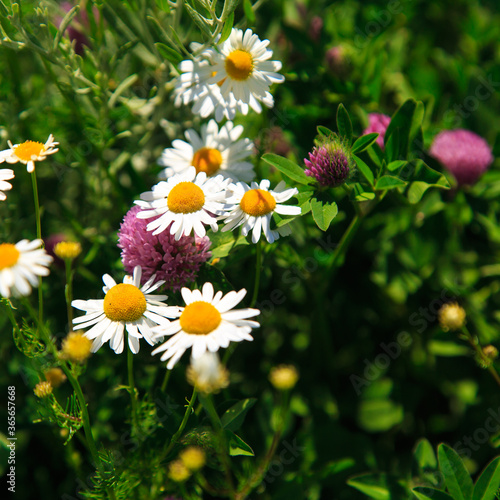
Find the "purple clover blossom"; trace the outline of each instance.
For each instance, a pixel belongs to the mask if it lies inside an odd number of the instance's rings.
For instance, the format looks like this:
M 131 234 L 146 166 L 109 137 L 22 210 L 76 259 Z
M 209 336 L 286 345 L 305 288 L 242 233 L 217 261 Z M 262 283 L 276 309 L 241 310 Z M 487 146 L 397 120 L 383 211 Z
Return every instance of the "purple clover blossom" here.
M 211 243 L 208 237 L 182 236 L 177 242 L 167 229 L 156 236 L 146 229 L 148 223 L 147 219 L 140 219 L 135 216 L 142 209 L 138 206 L 134 206 L 126 214 L 120 227 L 118 247 L 122 249 L 121 256 L 125 269 L 128 273 L 132 274 L 134 267 L 138 265 L 142 266 L 142 283 L 144 283 L 155 273 L 158 280 L 165 280 L 165 286 L 175 291 L 179 290 L 185 285 L 195 279 L 201 265 L 207 261 L 211 256 L 209 249 Z
M 368 127 L 364 130 L 362 135 L 366 135 L 370 133 L 378 133 L 379 135 L 376 140 L 376 141 L 383 150 L 384 148 L 384 142 L 385 134 L 391 120 L 391 117 L 384 114 L 378 113 L 369 113 L 368 116 L 369 123 Z
M 315 147 L 309 155 L 309 160 L 303 159 L 307 168 L 305 171 L 306 175 L 317 178 L 316 179 L 322 187 L 335 187 L 340 185 L 348 179 L 350 172 L 351 163 L 349 154 L 340 143 L 333 142 L 333 143 Z
M 470 131 L 462 129 L 444 131 L 440 133 L 435 137 L 430 150 L 430 155 L 436 159 L 451 172 L 457 181 L 458 185 L 473 185 L 479 178 L 488 168 L 494 159 L 490 148 L 487 142 L 481 137 Z

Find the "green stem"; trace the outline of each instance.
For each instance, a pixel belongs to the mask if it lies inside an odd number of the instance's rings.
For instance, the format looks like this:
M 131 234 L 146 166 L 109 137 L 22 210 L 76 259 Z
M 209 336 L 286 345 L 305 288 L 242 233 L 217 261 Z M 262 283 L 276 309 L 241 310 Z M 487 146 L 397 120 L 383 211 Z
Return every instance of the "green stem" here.
M 131 401 L 132 420 L 133 428 L 137 428 L 138 423 L 137 420 L 137 392 L 135 386 L 134 376 L 133 371 L 133 354 L 129 347 L 126 345 L 127 353 L 127 360 L 128 382 Z
M 164 392 L 166 391 L 167 386 L 172 370 L 170 370 L 166 369 L 166 371 L 161 387 L 161 391 Z
M 254 307 L 257 300 L 259 289 L 262 264 L 262 248 L 261 241 L 259 241 L 256 246 L 256 261 L 255 278 L 253 294 L 251 302 L 249 307 Z
M 20 340 L 25 350 L 27 349 L 26 343 L 23 335 L 16 320 L 11 308 L 10 301 L 7 303 L 8 298 L 1 301 L 1 302 L 5 304 L 7 312 L 7 315 L 12 324 L 14 330 L 16 335 Z
M 36 226 L 37 238 L 41 240 L 41 221 L 39 201 L 38 191 L 37 184 L 36 172 L 34 169 L 31 175 L 34 199 L 35 211 Z M 39 319 L 38 319 L 40 326 L 43 321 L 43 299 L 42 282 L 42 278 L 40 275 L 38 278 L 38 299 Z
M 281 394 L 280 417 L 270 446 L 266 454 L 257 469 L 247 481 L 245 481 L 244 487 L 234 496 L 235 500 L 245 500 L 252 490 L 262 483 L 269 467 L 269 465 L 275 454 L 283 432 L 285 427 L 286 417 L 289 407 L 290 391 L 286 391 L 285 393 Z
M 215 408 L 211 394 L 207 394 L 207 395 L 199 397 L 211 420 L 213 426 L 218 436 L 218 450 L 219 458 L 223 466 L 228 487 L 233 493 L 235 490 L 233 478 L 231 472 L 231 464 L 229 460 L 227 452 L 228 448 L 223 426 Z M 232 493 L 230 496 L 235 497 Z
M 182 434 L 186 425 L 193 408 L 197 395 L 197 391 L 195 387 L 192 394 L 191 399 L 186 409 L 183 419 L 177 432 L 173 435 L 171 440 L 168 446 L 162 454 L 162 458 L 168 455 Z
M 345 254 L 349 245 L 354 237 L 362 221 L 362 216 L 356 214 L 352 220 L 349 226 L 343 235 L 337 247 L 334 252 L 332 260 L 332 269 L 334 269 L 338 266 Z
M 484 355 L 481 347 L 478 341 L 477 342 L 470 333 L 465 325 L 462 328 L 463 332 L 462 332 L 466 339 L 473 349 L 478 357 L 485 360 L 487 362 L 491 363 L 491 360 L 485 359 L 485 355 Z M 500 377 L 498 373 L 492 364 L 488 364 L 487 368 L 489 372 L 497 384 L 500 386 Z
M 72 329 L 73 316 L 72 305 L 71 306 L 73 293 L 72 292 L 72 282 L 73 278 L 72 267 L 72 259 L 65 259 L 66 280 L 65 291 L 65 296 L 67 308 L 68 326 L 70 332 Z

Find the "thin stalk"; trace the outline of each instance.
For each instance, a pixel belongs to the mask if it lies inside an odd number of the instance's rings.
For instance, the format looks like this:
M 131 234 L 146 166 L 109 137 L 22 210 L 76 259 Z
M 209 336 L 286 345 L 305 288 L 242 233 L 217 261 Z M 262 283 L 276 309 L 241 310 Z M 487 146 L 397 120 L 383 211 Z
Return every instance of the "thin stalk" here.
M 25 340 L 13 313 L 10 305 L 6 304 L 8 303 L 4 301 L 1 302 L 5 304 L 5 306 L 7 311 L 7 315 L 9 318 L 17 336 L 20 340 L 25 350 L 27 348 Z
M 238 492 L 236 494 L 234 498 L 236 500 L 243 500 L 248 497 L 251 491 L 262 482 L 267 472 L 269 465 L 275 454 L 283 432 L 285 427 L 286 417 L 289 408 L 290 390 L 280 394 L 281 399 L 280 412 L 280 418 L 270 446 L 267 452 L 256 471 L 252 475 L 245 483 L 244 487 Z
M 132 420 L 133 428 L 137 428 L 137 395 L 135 385 L 133 369 L 133 354 L 129 347 L 126 345 L 127 353 L 127 362 L 128 382 L 131 401 Z
M 475 352 L 479 359 L 485 359 L 486 362 L 490 363 L 487 368 L 492 377 L 500 387 L 500 377 L 498 373 L 489 359 L 486 360 L 480 345 L 474 338 L 470 333 L 465 325 L 462 328 L 462 333 Z
M 173 435 L 171 440 L 168 446 L 162 454 L 162 458 L 168 455 L 182 434 L 187 423 L 197 397 L 197 391 L 195 387 L 192 394 L 191 399 L 186 409 L 183 419 L 177 432 Z
M 356 214 L 352 220 L 349 226 L 343 235 L 337 247 L 334 252 L 332 260 L 332 269 L 335 269 L 337 266 L 339 261 L 345 254 L 349 245 L 354 237 L 362 221 L 362 216 Z
M 38 191 L 37 184 L 36 172 L 34 169 L 31 175 L 32 183 L 34 200 L 36 225 L 37 239 L 41 239 L 41 221 L 39 201 Z M 42 278 L 40 275 L 38 278 L 38 313 L 39 317 L 38 319 L 40 326 L 43 321 L 43 299 L 42 282 Z
M 259 289 L 262 264 L 262 248 L 261 241 L 259 241 L 256 246 L 256 259 L 255 278 L 253 294 L 251 302 L 249 307 L 254 307 L 257 300 Z
M 172 370 L 170 370 L 166 369 L 166 371 L 161 387 L 161 391 L 164 392 L 166 391 L 167 386 Z
M 226 437 L 224 433 L 224 429 L 221 421 L 214 406 L 211 393 L 206 395 L 200 398 L 202 403 L 209 416 L 213 426 L 218 436 L 218 450 L 219 458 L 223 466 L 226 478 L 230 491 L 234 492 L 235 488 L 231 470 L 231 464 L 228 458 L 227 449 L 228 449 Z M 229 495 L 232 497 L 235 495 Z
M 72 307 L 71 302 L 72 304 L 72 295 L 73 297 L 72 286 L 73 277 L 72 268 L 72 259 L 65 259 L 66 282 L 65 289 L 65 296 L 67 308 L 68 326 L 70 331 L 72 330 L 73 314 Z

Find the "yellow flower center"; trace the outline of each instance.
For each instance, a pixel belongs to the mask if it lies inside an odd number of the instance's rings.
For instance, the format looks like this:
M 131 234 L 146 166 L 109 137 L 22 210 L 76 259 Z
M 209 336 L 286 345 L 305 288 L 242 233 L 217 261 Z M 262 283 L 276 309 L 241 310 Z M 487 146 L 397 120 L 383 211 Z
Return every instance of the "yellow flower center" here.
M 259 189 L 254 189 L 246 192 L 240 202 L 240 208 L 246 213 L 255 217 L 266 215 L 274 210 L 276 206 L 276 202 L 273 196 L 267 191 Z
M 132 322 L 138 320 L 148 308 L 144 294 L 135 286 L 131 284 L 119 284 L 112 287 L 107 293 L 104 299 L 104 312 L 107 317 L 113 321 L 125 321 Z
M 192 164 L 196 169 L 197 173 L 201 172 L 205 172 L 209 176 L 213 175 L 220 167 L 222 163 L 223 159 L 221 154 L 219 150 L 212 148 L 203 147 L 198 150 L 195 153 L 192 160 Z
M 38 158 L 41 153 L 45 151 L 45 147 L 42 143 L 34 141 L 27 141 L 18 145 L 14 150 L 14 154 L 22 161 L 27 162 Z
M 186 306 L 180 317 L 180 323 L 181 327 L 186 333 L 200 335 L 207 335 L 218 327 L 221 321 L 221 316 L 219 311 L 212 305 L 204 301 L 196 301 Z
M 230 53 L 227 57 L 225 61 L 225 68 L 228 75 L 233 79 L 238 81 L 242 81 L 247 80 L 252 73 L 253 69 L 253 59 L 250 53 L 244 50 L 239 50 L 239 49 Z
M 192 213 L 201 210 L 205 202 L 205 198 L 202 188 L 191 182 L 179 182 L 170 192 L 168 196 L 167 203 L 169 210 L 175 213 Z
M 14 246 L 16 245 L 8 243 L 0 244 L 0 270 L 15 265 L 19 258 L 20 254 L 19 250 Z

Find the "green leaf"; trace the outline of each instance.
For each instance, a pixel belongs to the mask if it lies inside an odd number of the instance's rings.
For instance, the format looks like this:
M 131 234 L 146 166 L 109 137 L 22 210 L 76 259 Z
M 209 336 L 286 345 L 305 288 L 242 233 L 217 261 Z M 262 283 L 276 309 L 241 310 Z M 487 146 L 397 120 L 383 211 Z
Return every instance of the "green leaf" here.
M 385 134 L 385 141 L 387 145 L 392 135 L 398 130 L 399 132 L 399 139 L 393 149 L 390 159 L 391 161 L 400 158 L 407 158 L 411 141 L 416 134 L 423 117 L 423 107 L 419 107 L 419 111 L 416 115 L 417 105 L 417 101 L 413 99 L 408 99 L 397 110 L 392 117 Z
M 57 50 L 59 44 L 64 33 L 75 16 L 79 13 L 80 7 L 79 5 L 76 5 L 65 15 L 58 29 L 53 45 L 53 51 Z
M 409 162 L 402 160 L 398 160 L 400 161 L 395 161 L 391 162 L 387 165 L 387 169 L 392 172 L 393 171 L 397 170 L 406 165 Z
M 417 160 L 413 163 L 415 170 L 413 177 L 413 181 L 408 188 L 407 195 L 409 202 L 413 204 L 418 203 L 427 189 L 434 187 L 440 189 L 449 189 L 450 186 L 445 176 L 439 172 L 431 168 L 421 160 Z
M 406 186 L 406 182 L 398 178 L 393 176 L 386 175 L 379 178 L 375 186 L 375 190 L 387 190 L 396 188 Z
M 467 346 L 450 341 L 431 340 L 428 344 L 428 351 L 437 356 L 450 357 L 467 355 L 470 350 Z
M 248 398 L 240 401 L 227 410 L 222 417 L 221 420 L 223 427 L 231 431 L 235 431 L 240 428 L 249 409 L 256 403 L 257 399 L 255 398 Z
M 361 401 L 358 418 L 360 426 L 368 432 L 383 432 L 402 422 L 404 417 L 404 412 L 402 406 L 395 403 L 389 399 L 375 398 Z
M 224 26 L 222 30 L 220 39 L 218 43 L 221 43 L 225 41 L 230 35 L 234 22 L 234 10 L 228 17 L 224 24 Z
M 228 439 L 229 449 L 229 456 L 254 456 L 254 453 L 251 447 L 238 436 L 232 432 L 226 429 L 226 435 Z
M 400 146 L 400 130 L 396 129 L 389 138 L 385 137 L 385 152 L 389 162 L 397 160 L 399 156 Z
M 357 183 L 353 185 L 353 188 L 350 194 L 350 199 L 359 202 L 369 201 L 374 199 L 376 195 L 373 191 L 367 191 L 361 184 Z
M 352 147 L 352 153 L 357 153 L 361 152 L 365 150 L 373 144 L 377 139 L 379 135 L 378 133 L 372 133 L 361 136 L 354 143 Z
M 440 469 L 443 474 L 448 491 L 454 500 L 471 500 L 473 491 L 473 482 L 466 468 L 457 452 L 446 444 L 442 443 L 438 448 L 438 456 Z
M 336 135 L 335 133 L 326 127 L 319 125 L 321 126 L 317 126 L 317 130 L 319 134 L 323 136 L 328 138 L 333 136 Z
M 413 456 L 420 470 L 423 471 L 427 469 L 437 469 L 438 464 L 436 456 L 432 446 L 427 439 L 423 438 L 418 441 Z
M 243 6 L 244 12 L 248 22 L 248 26 L 253 26 L 255 23 L 256 19 L 254 11 L 250 0 L 243 0 Z
M 420 500 L 455 500 L 451 496 L 444 492 L 433 488 L 427 487 L 415 487 L 412 491 L 416 497 Z
M 262 156 L 262 159 L 296 182 L 306 185 L 315 182 L 314 178 L 310 177 L 306 175 L 303 168 L 289 160 L 285 158 L 275 154 L 271 153 L 267 153 Z
M 212 35 L 210 27 L 209 21 L 202 16 L 187 3 L 185 3 L 184 6 L 187 10 L 189 15 L 201 30 L 207 35 L 211 37 Z
M 355 488 L 371 498 L 377 500 L 386 500 L 408 498 L 408 492 L 398 483 L 397 479 L 385 474 L 374 474 L 370 473 L 352 477 L 346 483 Z
M 496 493 L 500 486 L 500 457 L 497 457 L 489 463 L 477 480 L 474 487 L 472 500 L 494 500 L 496 497 Z
M 372 187 L 374 186 L 374 179 L 375 181 L 374 175 L 371 169 L 370 168 L 362 159 L 355 155 L 353 155 L 353 157 L 357 165 L 358 169 Z
M 240 235 L 236 237 L 236 234 L 230 231 L 226 232 L 219 231 L 210 235 L 210 239 L 212 243 L 210 250 L 213 258 L 220 258 L 227 257 L 232 250 L 236 247 L 240 245 L 247 245 L 248 242 L 245 236 Z
M 108 106 L 110 109 L 113 108 L 117 100 L 121 95 L 124 92 L 136 82 L 138 78 L 138 74 L 132 74 L 123 80 L 117 87 L 113 93 L 110 97 L 108 101 Z
M 326 231 L 330 225 L 332 221 L 338 213 L 338 208 L 336 202 L 330 203 L 323 203 L 315 198 L 311 199 L 311 207 L 313 218 L 318 226 L 322 231 Z
M 346 109 L 343 104 L 339 104 L 337 111 L 337 118 L 336 116 L 337 126 L 340 137 L 344 138 L 350 146 L 353 132 L 352 124 L 348 113 Z
M 155 44 L 161 56 L 176 66 L 178 64 L 183 60 L 183 56 L 173 49 L 165 44 L 160 42 L 156 42 Z

